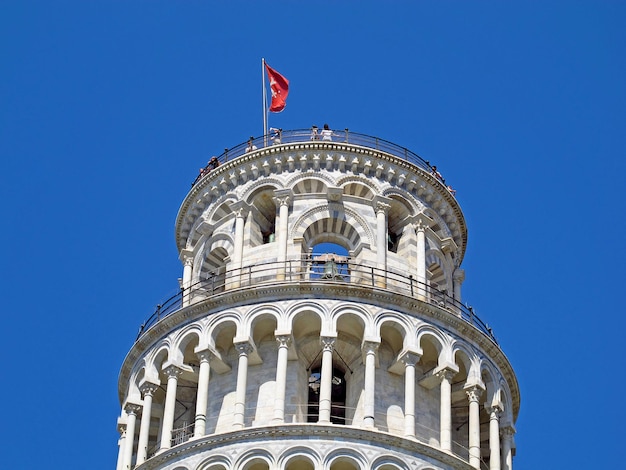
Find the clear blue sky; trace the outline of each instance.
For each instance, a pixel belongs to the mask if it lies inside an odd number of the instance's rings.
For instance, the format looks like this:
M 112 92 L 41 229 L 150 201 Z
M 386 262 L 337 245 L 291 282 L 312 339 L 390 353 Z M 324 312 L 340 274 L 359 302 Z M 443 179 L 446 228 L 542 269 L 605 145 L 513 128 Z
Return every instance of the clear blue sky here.
M 490 324 L 518 375 L 522 398 L 514 469 L 623 468 L 624 409 L 621 382 L 624 371 L 625 204 L 626 82 L 626 2 L 615 1 L 467 2 L 416 1 L 408 2 L 11 1 L 0 1 L 0 105 L 1 303 L 4 363 L 0 436 L 3 468 L 114 469 L 116 459 L 117 373 L 139 327 L 157 303 L 175 291 L 181 272 L 173 236 L 176 212 L 199 169 L 209 157 L 262 132 L 261 57 L 291 81 L 286 111 L 270 117 L 270 124 L 290 130 L 324 124 L 377 136 L 409 148 L 435 164 L 455 188 L 469 227 L 464 298 Z

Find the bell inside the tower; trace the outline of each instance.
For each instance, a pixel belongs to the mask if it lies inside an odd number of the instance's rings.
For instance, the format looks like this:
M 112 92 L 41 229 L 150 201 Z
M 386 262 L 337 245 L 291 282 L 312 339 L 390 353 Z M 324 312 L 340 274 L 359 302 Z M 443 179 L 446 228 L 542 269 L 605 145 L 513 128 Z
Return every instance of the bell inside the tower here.
M 331 414 L 330 421 L 334 424 L 346 425 L 346 393 L 347 389 L 346 385 L 345 376 L 342 370 L 334 367 L 333 368 L 331 383 Z M 321 381 L 321 367 L 312 368 L 309 376 L 308 411 L 307 422 L 317 422 L 319 418 L 319 408 Z

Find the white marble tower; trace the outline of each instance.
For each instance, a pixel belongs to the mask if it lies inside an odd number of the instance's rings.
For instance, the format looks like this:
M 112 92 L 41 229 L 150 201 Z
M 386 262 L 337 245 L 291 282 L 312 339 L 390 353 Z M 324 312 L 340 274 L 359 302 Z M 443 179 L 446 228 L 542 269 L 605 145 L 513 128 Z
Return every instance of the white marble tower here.
M 193 470 L 414 470 L 472 469 L 511 470 L 515 447 L 513 439 L 520 398 L 516 375 L 490 329 L 466 306 L 460 290 L 465 274 L 461 267 L 467 244 L 466 221 L 454 196 L 429 164 L 407 149 L 378 138 L 340 131 L 329 140 L 316 140 L 306 131 L 283 131 L 280 141 L 261 138 L 228 151 L 219 157 L 220 165 L 202 172 L 183 201 L 176 220 L 176 241 L 183 267 L 180 293 L 164 303 L 145 323 L 123 363 L 118 384 L 121 407 L 118 470 L 142 469 Z

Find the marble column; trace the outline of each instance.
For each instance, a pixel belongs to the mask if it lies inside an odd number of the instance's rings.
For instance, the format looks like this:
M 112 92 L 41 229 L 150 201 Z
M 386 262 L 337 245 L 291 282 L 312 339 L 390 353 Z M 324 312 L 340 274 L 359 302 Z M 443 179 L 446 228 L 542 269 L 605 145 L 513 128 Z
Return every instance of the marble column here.
M 500 440 L 499 416 L 502 409 L 496 405 L 486 409 L 489 414 L 489 445 L 490 451 L 489 470 L 501 470 Z
M 443 451 L 451 451 L 451 431 L 452 427 L 451 414 L 451 380 L 456 372 L 448 368 L 438 371 L 436 374 L 440 380 L 440 446 Z
M 288 218 L 289 212 L 290 196 L 282 191 L 277 191 L 274 200 L 278 208 L 278 214 L 277 239 L 278 245 L 277 260 L 279 263 L 283 263 L 279 268 L 277 275 L 277 280 L 284 280 L 285 274 L 285 268 L 284 264 L 287 258 L 288 230 Z
M 172 433 L 175 415 L 176 398 L 177 390 L 177 383 L 179 378 L 183 371 L 178 367 L 174 365 L 168 365 L 163 371 L 167 378 L 167 383 L 166 394 L 162 426 L 160 451 L 166 450 L 171 448 Z
M 160 385 L 148 382 L 145 382 L 141 385 L 140 390 L 143 395 L 143 406 L 140 424 L 140 428 L 137 452 L 136 464 L 139 465 L 147 459 L 147 451 L 149 439 L 149 433 L 151 422 L 153 396 Z
M 199 360 L 199 370 L 197 394 L 195 419 L 194 424 L 194 438 L 198 438 L 203 437 L 206 433 L 206 428 L 208 400 L 208 395 L 210 371 L 210 364 L 211 352 L 207 349 L 200 351 L 196 353 Z
M 363 349 L 365 356 L 365 367 L 364 390 L 364 427 L 369 428 L 374 428 L 375 422 L 375 379 L 376 357 L 377 350 L 379 346 L 379 342 L 364 341 L 363 345 Z
M 419 221 L 416 225 L 417 243 L 417 267 L 416 271 L 417 291 L 417 295 L 420 300 L 426 300 L 426 253 L 425 232 L 426 226 Z
M 183 266 L 183 271 L 182 290 L 183 288 L 182 297 L 182 307 L 189 305 L 191 298 L 191 292 L 190 290 L 192 274 L 193 262 L 193 258 L 190 254 L 183 257 L 184 268 Z
M 387 266 L 388 233 L 387 226 L 387 213 L 390 205 L 382 202 L 377 202 L 375 208 L 377 220 L 377 266 L 379 270 L 377 277 L 376 285 L 380 287 L 386 287 L 386 278 L 385 274 Z
M 513 436 L 515 433 L 515 429 L 511 426 L 506 426 L 501 429 L 502 435 L 502 470 L 512 470 L 513 444 Z
M 231 288 L 238 288 L 240 285 L 241 271 L 243 259 L 244 230 L 245 224 L 245 218 L 248 212 L 239 204 L 233 204 L 232 208 L 235 214 L 235 232 L 233 254 L 233 270 L 230 285 Z M 226 287 L 228 290 L 228 280 L 226 280 L 227 285 Z
M 116 470 L 123 470 L 124 460 L 124 456 L 126 436 L 126 424 L 118 422 L 118 432 L 120 433 L 120 437 L 118 441 L 118 457 L 117 461 Z
M 244 427 L 245 409 L 247 382 L 247 377 L 249 357 L 248 356 L 253 349 L 251 344 L 247 342 L 235 343 L 235 347 L 237 350 L 239 355 L 235 404 L 234 421 L 233 426 L 236 429 L 241 429 Z
M 279 424 L 284 422 L 285 410 L 286 381 L 287 377 L 288 355 L 289 347 L 291 340 L 291 335 L 277 335 L 276 340 L 278 344 L 278 353 L 276 371 L 276 384 L 274 405 L 273 422 L 275 424 Z
M 127 413 L 126 434 L 126 438 L 124 446 L 123 462 L 122 469 L 125 470 L 131 470 L 134 442 L 134 438 L 137 415 L 141 409 L 140 405 L 132 403 L 128 403 L 125 407 L 125 412 Z
M 477 386 L 470 386 L 466 391 L 469 402 L 469 461 L 471 466 L 478 469 L 480 468 L 480 415 L 479 400 L 483 390 Z
M 413 353 L 407 353 L 402 356 L 401 361 L 405 367 L 405 395 L 404 416 L 405 420 L 404 433 L 406 437 L 416 438 L 415 427 L 415 388 L 416 384 L 415 375 L 415 366 L 421 356 Z
M 319 407 L 319 423 L 331 423 L 332 386 L 333 364 L 333 350 L 336 339 L 335 337 L 321 337 L 322 347 L 323 345 L 321 372 Z

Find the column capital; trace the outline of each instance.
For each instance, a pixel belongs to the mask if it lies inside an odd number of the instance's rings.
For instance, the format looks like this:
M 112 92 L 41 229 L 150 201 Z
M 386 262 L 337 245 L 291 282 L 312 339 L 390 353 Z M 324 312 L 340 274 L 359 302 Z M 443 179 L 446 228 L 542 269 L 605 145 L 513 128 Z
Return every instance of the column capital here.
M 408 366 L 415 366 L 419 361 L 421 357 L 421 354 L 414 352 L 406 351 L 399 356 L 398 359 L 405 367 Z
M 140 412 L 142 408 L 143 407 L 139 404 L 131 402 L 127 402 L 124 406 L 124 411 L 129 415 L 133 415 L 137 416 Z
M 456 282 L 463 282 L 465 279 L 466 274 L 464 269 L 458 268 L 454 270 L 453 275 L 453 280 Z
M 480 386 L 476 385 L 472 385 L 468 387 L 465 387 L 464 389 L 468 397 L 469 402 L 478 402 L 484 390 Z
M 492 405 L 494 406 L 485 406 L 485 409 L 490 416 L 490 420 L 494 414 L 497 419 L 502 411 L 502 410 L 501 406 L 497 405 Z
M 250 354 L 254 349 L 254 348 L 250 342 L 246 341 L 241 341 L 243 342 L 238 342 L 234 343 L 234 346 L 237 351 L 239 356 L 246 355 L 246 356 Z
M 428 229 L 433 222 L 433 220 L 429 218 L 424 214 L 420 213 L 413 218 L 413 226 L 416 232 L 422 232 Z
M 289 206 L 291 202 L 293 194 L 291 189 L 284 189 L 280 190 L 275 190 L 273 199 L 277 207 L 279 208 L 282 206 Z
M 204 349 L 195 351 L 196 355 L 200 362 L 207 362 L 214 356 L 214 352 L 209 348 Z
M 440 379 L 441 381 L 445 380 L 450 381 L 458 372 L 459 371 L 446 367 L 443 368 L 435 372 L 434 375 Z
M 504 439 L 511 439 L 515 435 L 516 431 L 515 427 L 511 425 L 507 425 L 505 426 L 500 428 L 500 431 Z
M 386 216 L 391 206 L 391 205 L 381 201 L 377 201 L 374 203 L 374 207 L 376 214 L 382 213 Z
M 290 334 L 278 334 L 280 335 L 275 335 L 275 338 L 278 344 L 278 347 L 288 348 L 290 345 L 292 341 L 292 335 Z
M 120 434 L 121 435 L 122 435 L 126 432 L 127 428 L 126 418 L 125 417 L 123 418 L 118 418 L 117 423 L 117 429 Z
M 182 368 L 174 364 L 167 364 L 162 369 L 164 374 L 169 378 L 175 377 L 177 378 L 181 376 L 183 372 Z
M 190 266 L 193 264 L 193 260 L 194 256 L 193 250 L 183 249 L 180 253 L 179 259 L 180 259 L 184 266 Z
M 244 201 L 237 201 L 230 205 L 231 210 L 235 213 L 236 218 L 244 218 L 246 217 L 248 212 L 249 212 L 249 208 L 246 202 Z
M 160 385 L 158 384 L 143 380 L 140 385 L 139 389 L 143 396 L 149 395 L 153 395 Z
M 362 346 L 362 351 L 366 354 L 371 352 L 376 353 L 380 345 L 380 341 L 372 340 L 364 340 L 362 343 L 361 348 Z
M 321 336 L 320 339 L 324 351 L 333 351 L 335 343 L 337 338 L 333 336 Z

